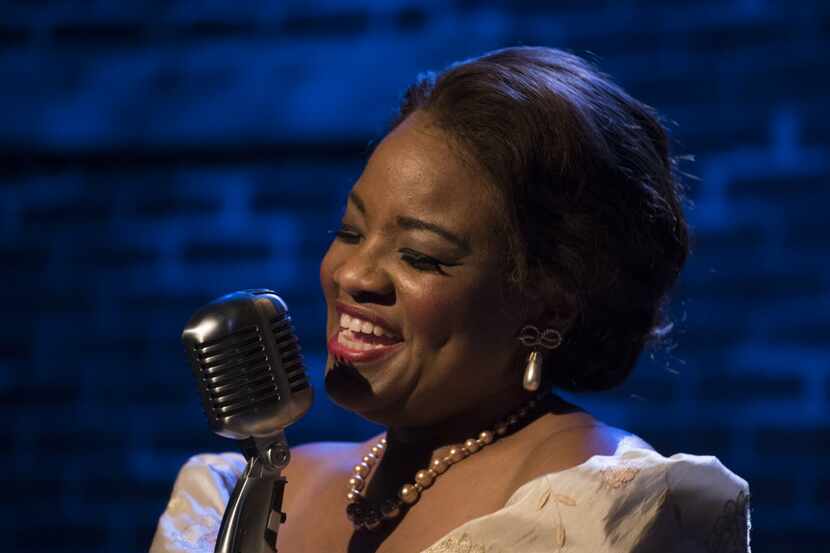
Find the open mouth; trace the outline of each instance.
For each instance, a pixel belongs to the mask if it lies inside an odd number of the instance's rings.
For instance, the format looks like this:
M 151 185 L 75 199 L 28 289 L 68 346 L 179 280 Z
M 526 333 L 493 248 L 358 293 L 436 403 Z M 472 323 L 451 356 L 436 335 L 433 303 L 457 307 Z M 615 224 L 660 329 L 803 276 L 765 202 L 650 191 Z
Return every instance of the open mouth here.
M 350 363 L 374 361 L 391 354 L 398 350 L 403 343 L 402 338 L 391 331 L 377 324 L 346 313 L 340 313 L 339 330 L 329 339 L 328 348 L 330 352 L 337 360 Z

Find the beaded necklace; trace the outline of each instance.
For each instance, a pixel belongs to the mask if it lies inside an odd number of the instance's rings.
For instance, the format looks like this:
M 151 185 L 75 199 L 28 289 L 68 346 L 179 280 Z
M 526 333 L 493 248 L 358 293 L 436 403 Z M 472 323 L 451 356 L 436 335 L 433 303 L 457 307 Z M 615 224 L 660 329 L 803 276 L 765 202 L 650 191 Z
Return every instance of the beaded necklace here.
M 386 438 L 381 438 L 354 468 L 352 476 L 348 479 L 348 486 L 346 514 L 356 529 L 376 530 L 384 521 L 395 519 L 418 501 L 423 491 L 432 485 L 436 479 L 450 467 L 482 449 L 507 433 L 509 429 L 526 418 L 549 392 L 545 391 L 538 394 L 514 413 L 508 416 L 496 424 L 493 429 L 480 432 L 477 438 L 467 439 L 462 446 L 452 446 L 444 457 L 433 459 L 429 466 L 416 472 L 413 483 L 403 484 L 398 493 L 398 497 L 385 500 L 379 505 L 372 504 L 365 499 L 363 493 L 372 470 L 382 457 L 387 445 Z

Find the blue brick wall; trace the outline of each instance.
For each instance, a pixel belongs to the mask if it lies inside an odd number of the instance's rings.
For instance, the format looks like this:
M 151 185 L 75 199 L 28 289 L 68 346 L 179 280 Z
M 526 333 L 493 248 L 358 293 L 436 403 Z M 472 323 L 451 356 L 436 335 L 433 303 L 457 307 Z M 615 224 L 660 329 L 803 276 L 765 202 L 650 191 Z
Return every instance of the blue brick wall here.
M 827 217 L 830 134 L 827 101 L 830 4 L 819 1 L 674 0 L 455 2 L 297 2 L 4 2 L 0 22 L 0 249 L 3 319 L 0 347 L 0 443 L 10 444 L 0 459 L 1 525 L 9 551 L 145 551 L 179 465 L 193 452 L 230 449 L 233 444 L 209 434 L 177 338 L 192 310 L 225 291 L 270 286 L 287 298 L 307 353 L 312 379 L 319 390 L 324 341 L 317 268 L 347 186 L 360 172 L 367 142 L 384 128 L 403 89 L 418 72 L 510 44 L 542 44 L 574 50 L 595 60 L 635 96 L 657 107 L 669 121 L 678 151 L 696 156 L 682 167 L 698 178 L 690 179 L 695 248 L 675 294 L 673 347 L 645 354 L 634 377 L 620 391 L 575 399 L 609 421 L 636 431 L 662 451 L 714 454 L 752 483 L 756 552 L 819 551 L 828 542 L 830 425 L 830 282 Z M 363 438 L 374 428 L 334 409 L 321 392 L 311 414 L 290 430 L 291 442 Z

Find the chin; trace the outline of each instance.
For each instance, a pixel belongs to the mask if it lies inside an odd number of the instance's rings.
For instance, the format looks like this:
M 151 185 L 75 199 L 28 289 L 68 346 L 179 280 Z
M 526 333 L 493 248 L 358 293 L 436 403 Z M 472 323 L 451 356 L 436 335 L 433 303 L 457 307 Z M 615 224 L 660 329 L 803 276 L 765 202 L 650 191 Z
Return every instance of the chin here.
M 384 426 L 390 426 L 401 424 L 406 417 L 402 407 L 406 402 L 407 392 L 398 385 L 393 387 L 380 385 L 373 389 L 372 383 L 354 366 L 337 362 L 330 358 L 328 363 L 324 381 L 326 393 L 335 404 L 358 415 L 371 422 Z
M 351 410 L 357 410 L 361 405 L 373 402 L 374 394 L 368 380 L 353 366 L 330 360 L 327 365 L 324 381 L 326 392 L 333 402 L 342 407 Z

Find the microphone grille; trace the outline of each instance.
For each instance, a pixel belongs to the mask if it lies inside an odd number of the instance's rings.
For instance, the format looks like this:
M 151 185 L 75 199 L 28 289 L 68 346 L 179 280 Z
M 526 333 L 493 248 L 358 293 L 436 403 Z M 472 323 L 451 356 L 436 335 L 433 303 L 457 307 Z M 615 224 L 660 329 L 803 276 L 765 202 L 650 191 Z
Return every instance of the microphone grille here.
M 298 392 L 310 386 L 307 377 L 300 345 L 290 318 L 286 313 L 283 317 L 278 317 L 271 321 L 271 329 L 281 356 L 282 367 L 286 374 L 290 390 L 294 392 Z
M 306 372 L 299 342 L 284 302 L 270 290 L 247 290 L 223 296 L 197 311 L 188 323 L 182 335 L 211 429 L 221 435 L 237 439 L 266 436 L 280 431 L 303 415 L 310 406 L 313 396 Z
M 266 354 L 261 331 L 257 325 L 250 325 L 219 339 L 194 347 L 200 368 L 201 378 L 209 400 L 210 415 L 218 418 L 227 417 L 270 401 L 279 401 L 280 395 Z

